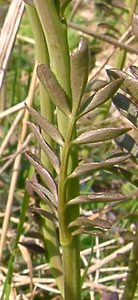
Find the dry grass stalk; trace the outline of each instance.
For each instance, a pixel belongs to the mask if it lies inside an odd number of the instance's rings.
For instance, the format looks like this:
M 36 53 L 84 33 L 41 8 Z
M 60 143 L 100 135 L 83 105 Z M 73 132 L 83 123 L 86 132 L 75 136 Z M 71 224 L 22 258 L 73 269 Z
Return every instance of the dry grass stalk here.
M 25 104 L 25 103 L 27 100 L 26 98 L 25 100 L 17 104 L 12 107 L 5 110 L 0 113 L 0 120 L 9 115 L 20 110 L 24 108 Z
M 18 149 L 17 147 L 17 151 L 11 156 L 10 157 L 6 162 L 0 169 L 0 175 L 9 167 L 16 158 L 18 155 L 22 154 L 24 150 L 25 150 L 27 146 L 30 142 L 30 141 L 32 138 L 32 134 L 29 134 L 25 140 L 24 143 L 22 143 L 21 147 Z
M 117 260 L 118 255 L 122 255 L 127 252 L 128 252 L 132 249 L 133 243 L 134 242 L 130 242 L 130 243 L 126 245 L 121 248 L 118 249 L 111 254 L 106 257 L 95 264 L 89 268 L 88 273 L 90 273 L 95 272 L 95 271 L 111 261 L 115 260 L 116 258 Z
M 2 256 L 4 248 L 6 241 L 6 237 L 8 229 L 10 218 L 11 212 L 14 196 L 14 194 L 19 173 L 21 158 L 21 152 L 15 159 L 13 167 L 13 171 L 9 189 L 8 199 L 7 200 L 7 204 L 5 212 L 5 215 L 2 227 L 2 233 L 0 241 L 0 260 L 2 260 Z M 28 105 L 31 105 L 33 101 L 36 88 L 37 79 L 36 76 L 36 65 L 33 72 L 32 80 L 31 81 L 30 88 L 28 93 L 27 102 Z M 17 151 L 20 151 L 21 148 L 25 138 L 27 131 L 27 127 L 28 113 L 26 110 L 23 118 L 21 134 L 18 142 Z
M 15 129 L 20 121 L 22 117 L 24 112 L 23 111 L 22 109 L 17 115 L 11 126 L 0 147 L 0 157 L 7 146 L 12 135 Z
M 3 27 L 1 31 L 0 38 L 0 46 L 1 44 L 0 51 L 0 89 L 1 91 L 3 80 L 4 80 L 5 72 L 11 53 L 14 43 L 18 29 L 20 24 L 24 9 L 24 2 L 21 0 L 12 0 L 11 4 L 8 11 Z

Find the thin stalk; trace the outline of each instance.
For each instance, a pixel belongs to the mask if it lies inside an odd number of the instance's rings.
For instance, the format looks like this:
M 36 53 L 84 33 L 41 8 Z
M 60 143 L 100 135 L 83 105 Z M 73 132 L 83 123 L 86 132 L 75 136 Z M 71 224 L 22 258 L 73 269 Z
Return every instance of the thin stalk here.
M 67 211 L 65 207 L 67 202 L 78 193 L 79 185 L 77 180 L 72 180 L 68 183 L 66 182 L 67 174 L 77 165 L 77 149 L 72 150 L 70 147 L 71 145 L 71 140 L 72 136 L 75 136 L 75 121 L 66 116 L 58 109 L 57 112 L 58 128 L 66 141 L 61 153 L 61 168 L 59 182 L 59 195 L 58 199 L 59 203 L 59 209 L 58 211 L 59 215 L 60 241 L 63 248 L 64 275 L 65 297 L 66 300 L 72 299 L 73 300 L 80 299 L 80 266 L 79 259 L 80 255 L 78 237 L 72 237 L 68 227 L 69 221 L 79 216 L 79 208 L 73 209 L 69 208 Z M 70 81 L 70 61 L 67 37 L 67 27 L 65 21 L 61 20 L 55 1 L 47 0 L 33 0 L 38 13 L 47 43 L 50 60 L 50 66 L 60 84 L 67 94 L 70 109 L 72 105 Z
M 80 290 L 80 266 L 79 243 L 79 237 L 72 237 L 71 233 L 68 228 L 69 223 L 77 217 L 79 213 L 79 205 L 72 209 L 65 207 L 69 199 L 78 194 L 79 187 L 78 183 L 75 179 L 67 183 L 67 174 L 71 171 L 69 168 L 70 160 L 74 155 L 74 162 L 75 160 L 74 169 L 77 161 L 76 153 L 72 151 L 71 146 L 72 137 L 74 133 L 75 121 L 76 123 L 75 116 L 73 113 L 68 126 L 67 132 L 67 136 L 66 138 L 62 155 L 63 158 L 61 164 L 61 169 L 59 181 L 59 197 L 60 201 L 59 202 L 58 213 L 59 219 L 60 237 L 60 241 L 62 246 L 63 252 L 64 271 L 65 293 L 65 300 L 72 299 L 81 299 Z M 68 192 L 68 197 L 67 195 Z
M 48 220 L 42 219 L 42 228 L 44 236 L 45 245 L 48 255 L 51 270 L 55 278 L 62 295 L 64 294 L 63 274 L 61 257 L 59 250 L 59 246 L 55 224 Z M 43 31 L 37 12 L 35 8 L 26 5 L 28 15 L 31 23 L 35 41 L 36 47 L 36 60 L 41 63 L 49 64 L 49 56 L 46 43 L 45 37 Z M 40 104 L 41 114 L 46 117 L 49 121 L 53 122 L 54 109 L 51 101 L 47 92 L 44 88 L 40 82 Z M 48 159 L 42 150 L 41 155 L 41 161 L 52 173 L 53 169 L 50 164 Z M 52 148 L 53 142 L 43 131 L 43 135 L 45 139 L 49 144 Z M 45 204 L 41 203 L 41 207 L 49 211 L 49 207 Z

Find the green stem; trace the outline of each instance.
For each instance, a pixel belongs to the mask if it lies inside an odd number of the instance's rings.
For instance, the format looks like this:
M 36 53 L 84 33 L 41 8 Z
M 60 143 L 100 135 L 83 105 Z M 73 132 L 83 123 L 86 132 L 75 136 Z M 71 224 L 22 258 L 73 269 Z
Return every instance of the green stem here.
M 51 270 L 55 278 L 62 295 L 64 294 L 63 271 L 61 258 L 59 250 L 59 244 L 57 236 L 56 229 L 55 225 L 50 221 L 42 218 L 42 228 L 44 237 L 45 247 L 48 254 L 49 261 Z M 41 24 L 37 13 L 34 7 L 26 6 L 29 19 L 31 23 L 35 41 L 36 47 L 36 60 L 41 63 L 49 64 L 49 56 L 48 52 L 45 38 Z M 44 88 L 40 82 L 40 102 L 41 114 L 46 117 L 49 121 L 53 122 L 54 109 L 51 101 L 47 92 Z M 46 155 L 45 155 L 42 150 L 41 155 L 41 159 L 45 166 L 52 172 L 53 170 Z M 51 147 L 53 146 L 53 143 L 49 137 L 43 132 L 43 135 Z M 49 211 L 49 207 L 41 202 L 41 207 Z
M 80 299 L 80 254 L 78 237 L 72 237 L 71 233 L 69 232 L 68 225 L 71 220 L 75 220 L 79 214 L 79 207 L 66 209 L 66 203 L 72 198 L 78 195 L 79 187 L 78 179 L 74 179 L 69 182 L 66 182 L 68 173 L 74 169 L 77 163 L 77 149 L 71 149 L 71 142 L 72 136 L 75 136 L 76 129 L 75 128 L 75 119 L 65 116 L 58 108 L 57 112 L 58 128 L 63 136 L 65 141 L 65 143 L 61 153 L 61 167 L 59 179 L 59 195 L 58 199 L 59 203 L 58 212 L 59 219 L 60 241 L 62 246 L 63 252 L 64 276 L 65 300 L 73 300 Z M 68 102 L 71 109 L 72 104 L 71 94 L 70 77 L 70 61 L 67 37 L 67 27 L 65 21 L 61 20 L 59 13 L 54 1 L 48 0 L 33 0 L 38 13 L 47 43 L 50 60 L 50 66 L 60 84 L 65 91 L 68 97 Z
M 72 237 L 71 233 L 68 227 L 70 222 L 78 217 L 79 213 L 79 206 L 75 206 L 72 211 L 72 208 L 67 208 L 66 205 L 69 200 L 77 195 L 78 195 L 79 189 L 78 180 L 74 179 L 69 182 L 67 180 L 67 176 L 72 170 L 69 168 L 72 157 L 73 159 L 71 165 L 75 167 L 77 163 L 77 156 L 76 158 L 77 149 L 73 150 L 71 148 L 71 143 L 74 132 L 75 122 L 75 115 L 73 114 L 70 120 L 67 131 L 67 135 L 64 146 L 62 154 L 61 170 L 60 174 L 59 183 L 59 200 L 60 198 L 58 209 L 59 222 L 60 234 L 60 241 L 62 246 L 63 252 L 64 277 L 65 289 L 65 299 L 67 300 L 71 299 L 73 300 L 77 299 L 81 299 L 80 290 L 80 270 L 79 237 Z

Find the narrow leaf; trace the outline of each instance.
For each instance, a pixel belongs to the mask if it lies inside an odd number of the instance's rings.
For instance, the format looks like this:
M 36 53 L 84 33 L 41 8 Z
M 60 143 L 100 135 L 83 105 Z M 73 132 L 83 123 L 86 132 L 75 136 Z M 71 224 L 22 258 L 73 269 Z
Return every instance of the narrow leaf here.
M 81 144 L 92 143 L 105 141 L 116 138 L 118 136 L 119 136 L 132 129 L 133 128 L 127 128 L 124 127 L 120 128 L 105 128 L 99 129 L 88 131 L 82 134 L 73 141 L 74 144 Z
M 47 189 L 45 189 L 47 188 L 41 185 L 41 184 L 37 182 L 38 183 L 33 182 L 34 186 L 36 186 L 38 190 L 39 189 L 45 196 L 46 197 L 47 197 L 56 208 L 57 206 L 56 200 L 58 199 L 55 199 L 54 195 Z
M 110 82 L 106 80 L 94 79 L 96 80 L 92 80 L 94 81 L 88 83 L 88 89 L 89 87 L 88 91 L 93 91 L 97 92 L 98 91 L 104 87 Z
M 106 220 L 100 219 L 98 218 L 94 219 L 94 214 L 92 215 L 88 215 L 90 216 L 83 215 L 79 217 L 74 221 L 69 224 L 69 228 L 76 226 L 80 226 L 85 229 L 86 227 L 87 229 L 87 230 L 92 228 L 93 227 L 98 227 L 104 229 L 109 229 L 111 228 L 111 224 Z
M 51 221 L 54 222 L 58 221 L 57 220 L 56 216 L 50 212 L 40 208 L 36 207 L 31 207 L 30 209 L 32 213 L 35 213 L 39 215 L 44 217 L 45 218 L 46 218 Z
M 40 146 L 46 154 L 48 156 L 49 160 L 51 163 L 51 164 L 54 168 L 59 175 L 59 162 L 58 158 L 54 152 L 48 144 L 44 139 L 40 133 L 40 131 L 38 129 L 33 123 L 29 122 L 28 123 L 28 124 L 36 139 Z
M 39 233 L 41 232 L 35 231 L 28 231 L 26 232 L 24 237 L 35 238 L 33 239 L 38 239 L 43 242 L 43 234 Z
M 50 69 L 48 65 L 40 64 L 37 67 L 37 74 L 40 80 L 49 93 L 50 97 L 55 105 L 56 106 L 66 114 L 69 115 L 70 113 L 67 96 L 65 92 L 60 85 L 56 78 L 54 74 Z
M 80 229 L 74 230 L 73 229 L 72 236 L 74 236 L 82 234 L 86 234 L 94 236 L 99 236 L 105 232 L 106 231 L 108 231 L 101 228 L 97 228 L 93 227 L 94 228 L 90 227 L 92 228 L 88 227 L 90 228 L 86 227 L 88 228 L 82 227 L 78 228 Z
M 138 102 L 138 80 L 136 78 L 129 76 L 124 80 L 124 81 L 121 87 L 125 92 L 132 96 L 133 100 L 137 102 Z
M 121 87 L 122 90 L 132 96 L 134 101 L 138 101 L 138 80 L 130 75 L 123 71 L 118 70 L 114 68 L 110 69 L 108 69 L 107 72 L 108 76 L 112 79 L 115 79 L 120 78 L 124 79 Z
M 121 84 L 122 84 L 123 80 L 124 79 L 121 78 L 117 79 L 111 82 L 105 86 L 96 93 L 92 99 L 91 103 L 88 106 L 86 110 L 87 111 L 85 111 L 80 115 L 82 115 L 86 114 L 100 105 L 104 103 L 110 98 L 111 98 L 113 94 L 117 91 Z
M 60 145 L 62 146 L 63 144 L 63 138 L 62 136 L 56 127 L 55 127 L 45 118 L 41 115 L 35 110 L 29 106 L 27 104 L 26 107 L 30 114 L 35 120 L 37 124 L 38 125 L 55 141 Z
M 132 25 L 132 29 L 134 34 L 137 39 L 138 37 L 138 14 L 133 14 Z
M 35 253 L 40 254 L 45 254 L 45 250 L 44 247 L 40 246 L 42 245 L 37 244 L 35 240 L 33 239 L 29 239 L 21 242 L 18 243 L 25 247 L 29 250 Z
M 56 199 L 57 199 L 57 189 L 56 184 L 50 173 L 44 166 L 36 156 L 29 151 L 28 150 L 25 154 L 26 157 L 32 165 L 33 165 L 37 172 L 45 183 L 51 192 L 52 192 Z
M 114 104 L 127 119 L 131 122 L 137 127 L 138 125 L 138 111 L 136 105 L 133 104 L 125 95 L 118 93 L 113 97 L 113 102 Z
M 125 149 L 130 153 L 137 159 L 138 159 L 138 145 L 135 141 L 130 135 L 126 134 L 124 135 L 120 137 L 119 137 L 115 140 L 117 144 L 121 147 Z
M 111 193 L 94 193 L 87 195 L 81 195 L 73 199 L 68 202 L 68 205 L 79 204 L 88 203 L 90 202 L 95 203 L 108 202 L 112 202 L 121 201 L 126 199 L 127 198 L 122 195 L 122 194 L 110 192 Z
M 45 203 L 49 205 L 51 209 L 55 211 L 54 209 L 57 205 L 56 201 L 52 193 L 51 192 L 41 185 L 32 181 L 33 180 L 26 179 L 26 189 L 30 196 L 30 190 L 37 194 Z
M 104 161 L 100 162 L 85 163 L 77 167 L 73 172 L 73 173 L 70 174 L 69 177 L 70 178 L 74 177 L 79 176 L 90 173 L 96 170 L 105 168 L 109 168 L 116 164 L 123 162 L 130 157 L 128 156 L 130 155 L 124 154 L 118 157 L 116 157 L 110 158 Z
M 85 40 L 83 39 L 81 39 L 78 49 L 74 51 L 71 56 L 71 84 L 73 103 L 73 110 L 77 112 L 82 97 L 87 83 L 89 70 L 89 51 L 88 46 Z
M 115 79 L 119 79 L 120 78 L 124 79 L 128 76 L 126 72 L 119 70 L 115 68 L 111 68 L 106 70 L 107 74 L 111 80 Z

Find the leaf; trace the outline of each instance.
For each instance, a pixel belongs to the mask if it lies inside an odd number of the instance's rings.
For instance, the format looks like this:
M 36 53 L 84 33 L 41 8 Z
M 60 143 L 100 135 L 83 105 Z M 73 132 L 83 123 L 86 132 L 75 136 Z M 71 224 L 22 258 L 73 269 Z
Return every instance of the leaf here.
M 113 97 L 113 102 L 114 104 L 123 115 L 131 122 L 137 127 L 138 125 L 138 112 L 137 108 L 125 95 L 118 93 Z
M 112 79 L 123 78 L 124 80 L 121 87 L 122 90 L 132 96 L 132 99 L 133 97 L 135 101 L 138 101 L 138 80 L 125 72 L 118 70 L 114 68 L 110 69 L 108 69 L 107 72 L 108 76 Z
M 69 106 L 68 101 L 69 103 L 67 96 L 65 92 L 60 85 L 56 78 L 54 74 L 50 69 L 48 65 L 44 64 L 39 64 L 37 67 L 37 74 L 40 80 L 49 93 L 50 97 L 55 105 L 67 115 L 69 116 L 70 114 Z
M 68 203 L 68 205 L 80 204 L 92 202 L 93 203 L 110 202 L 112 202 L 121 201 L 126 199 L 126 197 L 119 193 L 114 192 L 111 192 L 107 193 L 94 193 L 86 195 L 81 195 L 75 198 L 70 200 Z
M 90 227 L 96 226 L 104 229 L 105 228 L 109 229 L 111 228 L 111 224 L 106 220 L 101 219 L 97 218 L 95 218 L 94 214 L 90 215 L 82 215 L 79 217 L 74 221 L 69 224 L 69 228 L 76 226 L 80 226 L 78 225 L 85 226 L 92 226 Z
M 28 231 L 26 232 L 24 237 L 27 237 L 41 240 L 43 243 L 43 234 L 39 233 L 41 232 L 35 231 Z
M 45 196 L 46 197 L 50 200 L 55 207 L 57 207 L 57 203 L 54 201 L 57 201 L 57 199 L 55 199 L 54 195 L 47 189 L 45 189 L 47 188 L 43 186 L 39 183 L 38 182 L 36 183 L 33 182 L 34 186 L 37 186 L 37 190 L 38 188 Z
M 115 68 L 109 68 L 111 69 L 106 69 L 107 74 L 111 80 L 115 79 L 119 79 L 120 78 L 124 79 L 128 76 L 126 72 L 119 70 Z
M 40 133 L 40 131 L 38 129 L 33 123 L 29 122 L 28 123 L 28 124 L 36 139 L 40 146 L 46 154 L 48 157 L 51 164 L 54 168 L 56 171 L 58 175 L 59 173 L 59 162 L 58 158 L 54 152 L 48 144 L 44 139 Z
M 106 220 L 101 219 L 97 218 L 95 218 L 94 213 L 93 215 L 85 216 L 87 215 L 82 215 L 79 217 L 74 221 L 69 224 L 69 228 L 73 230 L 75 230 L 74 235 L 85 232 L 86 233 L 90 234 L 96 230 L 103 232 L 109 229 L 111 229 L 111 224 Z M 77 232 L 75 227 L 80 227 L 77 230 Z
M 54 196 L 55 198 L 56 200 L 57 198 L 57 187 L 55 182 L 49 171 L 48 171 L 40 161 L 34 154 L 29 151 L 26 151 L 25 155 L 26 157 L 32 165 L 33 165 L 37 172 L 45 183 Z
M 30 190 L 37 194 L 44 202 L 50 206 L 53 211 L 56 206 L 57 208 L 57 204 L 56 201 L 57 201 L 51 192 L 41 185 L 41 184 L 33 182 L 32 180 L 26 179 L 26 189 L 30 196 Z
M 56 127 L 55 127 L 45 118 L 41 115 L 35 110 L 29 106 L 27 104 L 26 107 L 30 114 L 35 120 L 38 126 L 39 125 L 44 131 L 45 132 L 55 141 L 60 145 L 63 146 L 63 138 L 59 131 L 58 131 Z
M 121 87 L 125 92 L 132 96 L 133 100 L 137 102 L 138 102 L 138 80 L 136 78 L 129 76 L 124 80 L 124 81 Z
M 126 132 L 132 129 L 133 128 L 127 128 L 124 127 L 120 128 L 104 128 L 93 130 L 88 131 L 82 134 L 78 137 L 71 143 L 76 144 L 81 144 L 92 143 L 105 141 L 116 138 L 117 136 L 121 135 Z
M 36 207 L 31 207 L 30 209 L 32 213 L 35 213 L 39 215 L 44 217 L 45 218 L 46 218 L 51 221 L 53 222 L 57 222 L 57 219 L 55 215 L 50 212 L 40 208 Z
M 21 242 L 18 243 L 25 247 L 29 250 L 35 253 L 40 254 L 45 254 L 45 250 L 44 247 L 43 247 L 40 245 L 36 243 L 35 239 L 29 239 L 29 238 Z
M 132 23 L 132 29 L 134 34 L 137 39 L 138 37 L 138 14 L 133 14 Z
M 121 84 L 122 84 L 123 80 L 124 79 L 120 78 L 118 79 L 117 79 L 111 82 L 102 88 L 96 93 L 92 99 L 91 103 L 88 106 L 86 110 L 87 111 L 84 111 L 81 115 L 81 116 L 88 113 L 92 110 L 94 109 L 105 102 L 110 98 L 111 98 L 113 94 L 117 91 Z
M 88 89 L 89 87 L 88 91 L 93 91 L 97 92 L 98 91 L 107 85 L 108 85 L 109 81 L 105 80 L 96 79 L 94 80 L 93 81 L 88 83 Z
M 71 84 L 73 103 L 73 110 L 77 112 L 82 97 L 87 83 L 89 70 L 89 51 L 88 46 L 85 40 L 83 39 L 81 39 L 79 45 L 79 47 L 72 53 L 71 58 Z
M 135 141 L 130 135 L 126 134 L 124 135 L 120 137 L 119 137 L 115 140 L 117 144 L 121 147 L 125 149 L 130 153 L 137 159 L 138 159 L 138 145 Z
M 130 157 L 129 156 L 128 154 L 123 154 L 118 157 L 108 158 L 107 160 L 100 162 L 84 163 L 76 168 L 68 177 L 68 178 L 72 178 L 78 176 L 90 173 L 96 170 L 105 168 L 109 168 L 116 164 L 123 162 Z
M 94 236 L 99 236 L 105 232 L 105 230 L 100 228 L 93 228 L 95 227 L 91 228 L 84 228 L 80 227 L 79 229 L 75 230 L 72 232 L 72 236 L 74 236 L 82 234 L 88 234 Z

